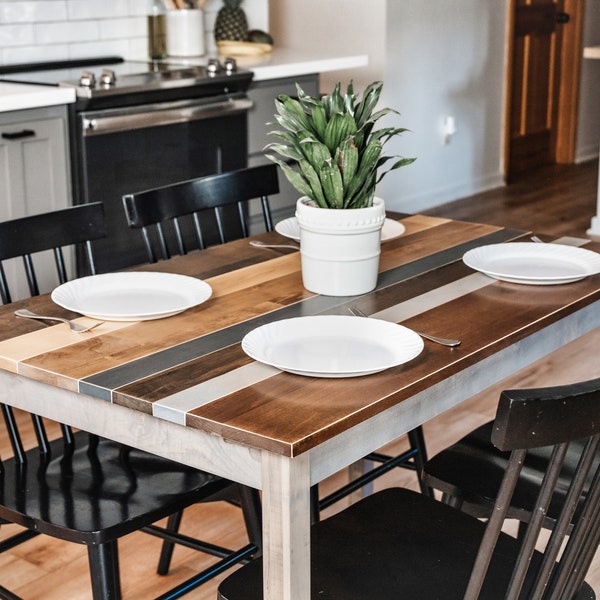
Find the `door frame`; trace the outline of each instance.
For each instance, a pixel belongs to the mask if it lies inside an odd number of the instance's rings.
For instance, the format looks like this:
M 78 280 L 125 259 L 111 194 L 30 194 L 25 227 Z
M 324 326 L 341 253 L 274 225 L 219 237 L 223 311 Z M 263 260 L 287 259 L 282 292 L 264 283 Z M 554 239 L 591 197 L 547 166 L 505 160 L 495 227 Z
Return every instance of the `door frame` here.
M 583 25 L 585 6 L 585 0 L 564 0 L 564 11 L 570 15 L 570 21 L 564 28 L 562 35 L 560 62 L 560 80 L 559 84 L 555 147 L 555 163 L 571 164 L 575 162 L 580 78 L 583 47 Z M 509 0 L 507 10 L 507 53 L 505 77 L 505 104 L 503 164 L 504 178 L 507 179 L 508 173 L 510 138 L 510 107 L 512 87 L 512 74 L 514 55 L 514 17 L 517 0 Z

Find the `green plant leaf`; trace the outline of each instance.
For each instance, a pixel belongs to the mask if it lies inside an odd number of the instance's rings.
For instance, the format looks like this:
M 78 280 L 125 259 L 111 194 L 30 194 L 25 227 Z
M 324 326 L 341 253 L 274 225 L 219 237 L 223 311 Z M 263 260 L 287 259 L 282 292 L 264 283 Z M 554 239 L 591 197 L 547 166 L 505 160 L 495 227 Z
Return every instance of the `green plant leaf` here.
M 335 113 L 327 124 L 323 140 L 328 148 L 329 148 L 331 155 L 334 155 L 336 148 L 345 140 L 356 133 L 356 125 L 352 116 L 346 112 L 345 114 Z
M 279 114 L 274 116 L 280 125 L 289 130 L 296 131 L 310 129 L 310 124 L 302 106 L 297 100 L 285 95 L 280 95 L 275 101 L 276 107 Z
M 416 158 L 403 158 L 399 160 L 395 163 L 389 168 L 385 171 L 380 174 L 378 178 L 376 183 L 379 183 L 384 176 L 391 171 L 395 170 L 402 167 L 407 166 L 411 164 L 416 161 Z M 394 157 L 382 157 L 379 162 L 380 164 L 377 166 L 382 166 L 386 161 Z
M 327 124 L 327 120 L 326 113 L 325 109 L 323 105 L 319 103 L 314 106 L 312 112 L 311 121 L 312 127 L 315 132 L 320 139 L 324 139 L 325 131 Z
M 336 164 L 335 165 L 331 159 L 322 166 L 319 172 L 319 176 L 327 203 L 332 208 L 343 208 L 343 201 L 344 197 L 342 177 L 339 169 Z
M 374 82 L 367 87 L 364 93 L 362 101 L 358 105 L 355 112 L 355 116 L 357 127 L 360 128 L 370 119 L 373 111 L 379 100 L 383 84 L 382 82 Z
M 331 153 L 326 145 L 313 138 L 311 139 L 304 139 L 301 145 L 302 154 L 315 170 L 318 171 L 325 162 L 331 159 Z
M 344 192 L 346 192 L 357 170 L 359 161 L 359 152 L 354 143 L 354 138 L 352 137 L 347 138 L 338 149 L 336 156 L 336 163 L 338 166 L 342 175 L 342 179 L 344 188 Z
M 271 143 L 264 147 L 263 152 L 274 152 L 286 158 L 298 161 L 303 158 L 302 153 L 296 148 L 292 146 L 283 144 Z
M 308 181 L 304 178 L 302 174 L 283 161 L 271 155 L 266 156 L 278 165 L 282 170 L 285 176 L 293 187 L 302 195 L 312 197 L 312 189 Z
M 299 167 L 310 187 L 310 191 L 306 193 L 310 198 L 316 201 L 319 206 L 326 208 L 328 205 L 322 183 L 317 170 L 306 160 L 301 160 L 299 163 Z

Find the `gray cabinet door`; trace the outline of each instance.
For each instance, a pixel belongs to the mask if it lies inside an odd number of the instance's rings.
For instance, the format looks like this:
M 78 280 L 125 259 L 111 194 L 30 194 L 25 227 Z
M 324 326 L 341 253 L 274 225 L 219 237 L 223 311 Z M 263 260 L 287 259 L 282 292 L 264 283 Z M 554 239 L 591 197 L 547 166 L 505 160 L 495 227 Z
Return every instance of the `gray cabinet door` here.
M 66 112 L 63 106 L 50 108 L 0 113 L 0 221 L 8 220 L 67 207 L 72 202 L 67 150 Z M 52 258 L 49 253 L 41 253 L 33 259 L 39 266 L 41 291 L 48 291 L 56 282 L 53 269 L 42 267 L 51 264 Z M 6 261 L 5 269 L 11 282 L 11 292 L 14 299 L 27 295 L 24 279 L 18 275 L 22 270 L 14 261 Z

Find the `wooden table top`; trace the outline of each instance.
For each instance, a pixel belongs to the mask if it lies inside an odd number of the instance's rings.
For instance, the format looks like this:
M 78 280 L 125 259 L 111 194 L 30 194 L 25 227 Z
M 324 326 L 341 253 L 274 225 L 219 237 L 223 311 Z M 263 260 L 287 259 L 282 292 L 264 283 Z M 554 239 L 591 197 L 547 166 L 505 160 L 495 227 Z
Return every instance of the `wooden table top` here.
M 15 309 L 26 307 L 42 314 L 72 317 L 77 316 L 52 303 L 49 294 L 0 307 L 0 368 L 48 384 L 101 399 L 284 456 L 296 456 L 450 376 L 578 310 L 600 300 L 600 274 L 568 285 L 530 286 L 496 281 L 468 268 L 461 259 L 466 250 L 485 244 L 529 239 L 526 233 L 491 226 L 416 215 L 402 219 L 406 233 L 382 245 L 381 270 L 377 289 L 366 296 L 347 298 L 317 296 L 302 287 L 299 252 L 258 249 L 241 240 L 140 268 L 147 271 L 172 272 L 202 278 L 213 287 L 213 295 L 208 302 L 166 319 L 138 322 L 107 322 L 86 334 L 73 333 L 64 325 L 50 325 L 13 316 Z M 408 363 L 371 376 L 337 379 L 312 378 L 285 373 L 252 360 L 241 349 L 240 341 L 247 332 L 264 323 L 286 318 L 319 314 L 348 314 L 347 306 L 356 306 L 367 313 L 439 336 L 462 339 L 462 345 L 452 349 L 425 341 L 424 352 Z M 264 241 L 284 242 L 278 233 L 256 236 Z M 600 252 L 600 244 L 589 242 L 584 247 Z

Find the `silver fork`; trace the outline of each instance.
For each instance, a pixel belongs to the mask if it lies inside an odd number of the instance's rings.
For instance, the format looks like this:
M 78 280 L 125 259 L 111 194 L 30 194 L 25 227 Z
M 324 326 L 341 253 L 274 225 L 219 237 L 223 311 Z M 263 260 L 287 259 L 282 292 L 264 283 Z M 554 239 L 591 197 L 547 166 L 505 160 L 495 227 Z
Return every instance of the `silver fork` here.
M 450 347 L 455 347 L 461 344 L 461 340 L 450 339 L 442 338 L 434 336 L 417 331 L 413 330 L 416 333 L 423 338 L 442 345 Z M 348 309 L 352 314 L 356 316 L 366 318 L 370 318 L 364 312 L 359 309 L 355 307 L 348 307 Z
M 285 244 L 268 244 L 261 241 L 256 240 L 252 240 L 248 243 L 252 246 L 262 248 L 286 248 L 291 249 L 298 250 L 301 248 L 297 245 Z
M 100 321 L 88 326 L 80 324 L 70 320 L 58 317 L 46 316 L 36 314 L 26 309 L 20 309 L 15 311 L 15 315 L 19 317 L 60 322 L 68 324 L 71 330 L 80 333 L 87 332 L 104 323 L 105 322 Z

